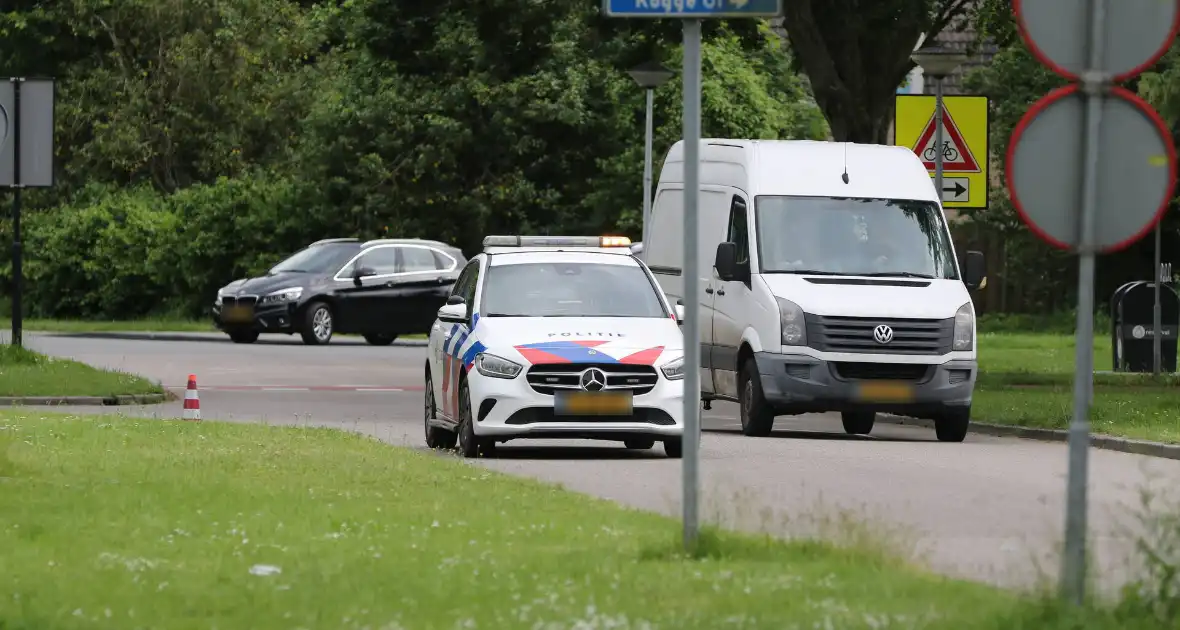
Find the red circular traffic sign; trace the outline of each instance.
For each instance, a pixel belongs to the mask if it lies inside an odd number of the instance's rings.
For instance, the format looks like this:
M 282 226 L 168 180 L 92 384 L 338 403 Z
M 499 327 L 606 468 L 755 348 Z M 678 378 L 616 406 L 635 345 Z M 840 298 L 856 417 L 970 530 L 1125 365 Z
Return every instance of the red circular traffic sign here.
M 1043 64 L 1056 73 L 1070 80 L 1078 80 L 1087 70 L 1111 75 L 1113 81 L 1120 82 L 1139 74 L 1151 66 L 1165 54 L 1180 30 L 1180 0 L 1093 0 L 1104 4 L 1105 17 L 1100 26 L 1103 48 L 1098 67 L 1090 69 L 1088 55 L 1091 32 L 1089 27 L 1091 16 L 1090 0 L 1012 0 L 1014 17 L 1021 36 L 1032 54 Z
M 1101 98 L 1102 124 L 1098 139 L 1097 198 L 1094 247 L 1104 253 L 1121 250 L 1142 238 L 1156 225 L 1169 205 L 1176 180 L 1176 150 L 1167 125 L 1149 105 L 1131 91 L 1117 87 Z M 1077 249 L 1082 202 L 1085 98 L 1076 83 L 1054 90 L 1033 105 L 1013 130 L 1006 158 L 1005 172 L 1009 194 L 1020 217 L 1039 238 L 1060 249 Z

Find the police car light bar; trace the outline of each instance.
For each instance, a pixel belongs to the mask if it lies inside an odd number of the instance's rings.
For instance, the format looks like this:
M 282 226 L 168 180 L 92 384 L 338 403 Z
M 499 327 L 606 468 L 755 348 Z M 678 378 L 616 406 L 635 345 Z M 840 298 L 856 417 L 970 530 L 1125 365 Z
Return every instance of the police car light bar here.
M 591 248 L 608 247 L 630 247 L 631 241 L 629 237 L 621 236 L 527 236 L 494 235 L 485 237 L 483 244 L 484 248 L 495 247 L 585 247 Z

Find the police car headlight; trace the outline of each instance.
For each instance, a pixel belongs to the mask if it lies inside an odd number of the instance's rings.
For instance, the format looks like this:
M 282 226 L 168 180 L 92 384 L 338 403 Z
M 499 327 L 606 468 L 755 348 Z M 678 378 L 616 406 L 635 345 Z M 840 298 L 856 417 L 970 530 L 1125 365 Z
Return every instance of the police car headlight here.
M 476 366 L 477 370 L 481 375 L 494 378 L 510 379 L 514 378 L 521 372 L 522 366 L 516 363 L 498 356 L 485 353 L 480 353 L 476 359 Z
M 972 349 L 974 333 L 974 315 L 972 305 L 970 302 L 960 307 L 956 313 L 954 320 L 954 329 L 952 347 L 953 351 L 968 351 Z
M 301 296 L 303 291 L 302 287 L 294 287 L 273 292 L 264 296 L 261 300 L 261 304 L 276 304 L 294 301 L 298 300 Z
M 666 378 L 670 380 L 680 380 L 684 378 L 684 359 L 682 357 L 667 363 L 660 368 Z

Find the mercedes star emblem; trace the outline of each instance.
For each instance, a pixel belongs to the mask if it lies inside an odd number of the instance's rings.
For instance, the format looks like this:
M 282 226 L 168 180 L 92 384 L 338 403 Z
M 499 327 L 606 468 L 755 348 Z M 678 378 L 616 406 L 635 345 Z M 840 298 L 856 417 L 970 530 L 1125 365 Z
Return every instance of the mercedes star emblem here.
M 891 342 L 893 338 L 893 329 L 887 325 L 882 324 L 875 327 L 873 334 L 875 341 L 880 344 L 887 344 Z
M 583 390 L 588 391 L 600 391 L 604 389 L 606 385 L 606 376 L 604 372 L 597 368 L 591 368 L 581 372 L 580 383 Z

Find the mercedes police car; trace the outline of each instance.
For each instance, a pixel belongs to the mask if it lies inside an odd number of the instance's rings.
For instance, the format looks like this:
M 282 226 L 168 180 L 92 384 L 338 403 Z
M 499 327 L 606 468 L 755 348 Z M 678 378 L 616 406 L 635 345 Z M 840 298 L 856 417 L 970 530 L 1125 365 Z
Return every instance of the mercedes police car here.
M 487 236 L 482 252 L 467 262 L 430 333 L 425 372 L 425 439 L 430 448 L 458 448 L 465 458 L 491 454 L 497 442 L 523 438 L 584 439 L 622 441 L 628 449 L 649 449 L 660 440 L 668 457 L 682 457 L 683 358 L 682 307 L 671 305 L 647 267 L 632 255 L 625 237 L 561 237 Z

